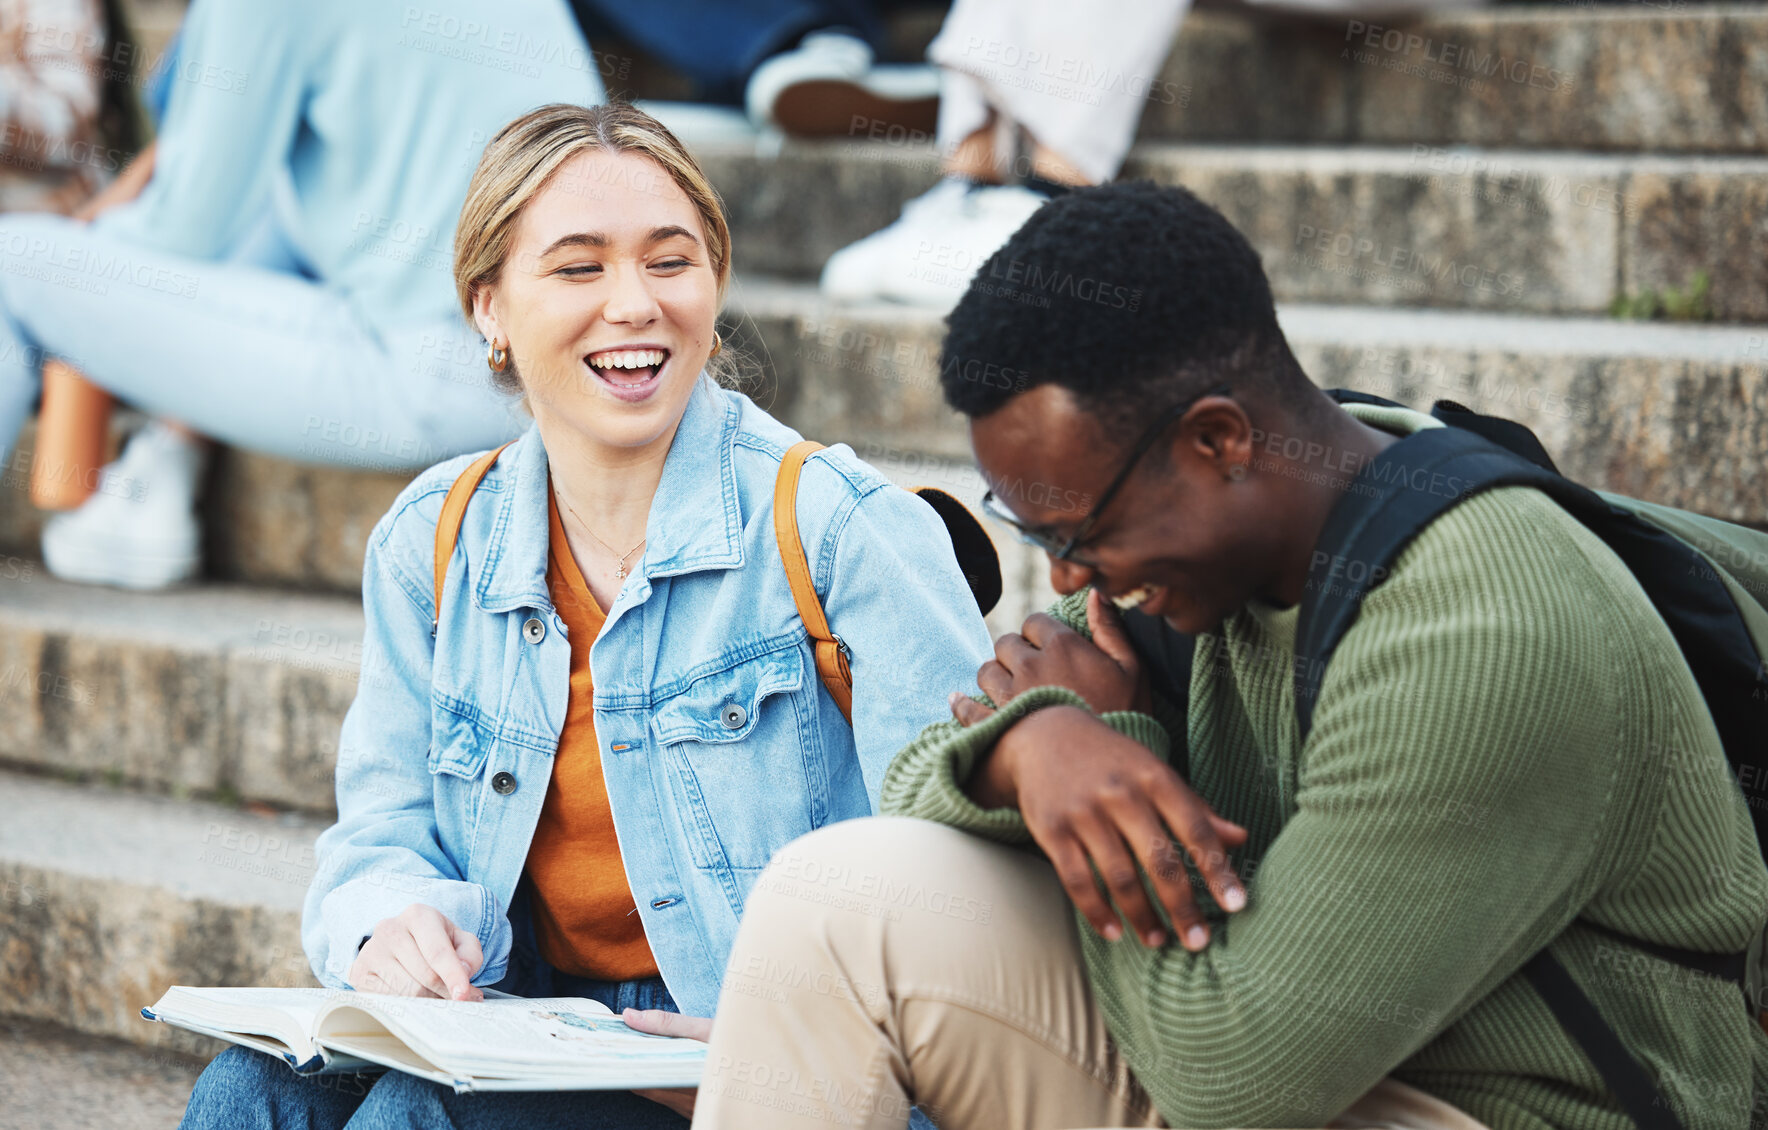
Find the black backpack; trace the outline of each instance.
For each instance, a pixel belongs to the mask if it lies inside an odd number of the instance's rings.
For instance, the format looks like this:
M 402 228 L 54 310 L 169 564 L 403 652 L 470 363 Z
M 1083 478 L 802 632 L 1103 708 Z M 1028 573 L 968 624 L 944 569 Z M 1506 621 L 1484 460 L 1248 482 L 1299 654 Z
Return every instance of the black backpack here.
M 1516 422 L 1479 414 L 1450 401 L 1438 401 L 1430 414 L 1449 426 L 1423 429 L 1391 445 L 1364 467 L 1331 512 L 1316 547 L 1298 622 L 1295 661 L 1295 700 L 1301 739 L 1305 742 L 1327 665 L 1367 597 L 1418 532 L 1461 501 L 1495 487 L 1525 485 L 1541 490 L 1595 534 L 1628 566 L 1673 634 L 1705 698 L 1736 780 L 1743 784 L 1759 844 L 1768 839 L 1768 663 L 1768 535 L 1681 511 L 1590 490 L 1561 476 L 1534 433 Z M 1651 1130 L 1681 1130 L 1672 1109 L 1561 963 L 1543 948 L 1522 969 L 1564 1029 L 1578 1043 L 1636 1125 Z M 1185 694 L 1193 656 L 1193 641 L 1156 618 L 1133 612 L 1124 617 L 1128 633 L 1150 674 Z M 1623 942 L 1671 962 L 1737 983 L 1753 1015 L 1746 979 L 1746 954 L 1704 954 L 1617 935 Z M 1392 401 L 1345 390 L 1330 393 L 1338 402 L 1400 407 Z M 1356 561 L 1359 568 L 1331 575 L 1334 562 Z M 1421 481 L 1438 489 L 1413 489 Z

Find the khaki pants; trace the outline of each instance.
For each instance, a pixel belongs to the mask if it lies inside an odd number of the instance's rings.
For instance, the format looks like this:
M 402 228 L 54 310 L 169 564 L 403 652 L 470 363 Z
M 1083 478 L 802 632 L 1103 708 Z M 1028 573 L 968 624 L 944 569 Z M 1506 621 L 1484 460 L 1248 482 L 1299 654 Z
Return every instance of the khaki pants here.
M 844 822 L 804 837 L 779 852 L 751 893 L 727 971 L 694 1123 L 697 1128 L 901 1128 L 917 1103 L 945 1130 L 1165 1126 L 1119 1054 L 1092 997 L 1081 956 L 1072 906 L 1045 860 L 937 824 L 894 817 Z M 1450 1105 L 1393 1080 L 1385 1080 L 1336 1121 L 1335 1126 L 1484 1130 L 1481 1124 Z

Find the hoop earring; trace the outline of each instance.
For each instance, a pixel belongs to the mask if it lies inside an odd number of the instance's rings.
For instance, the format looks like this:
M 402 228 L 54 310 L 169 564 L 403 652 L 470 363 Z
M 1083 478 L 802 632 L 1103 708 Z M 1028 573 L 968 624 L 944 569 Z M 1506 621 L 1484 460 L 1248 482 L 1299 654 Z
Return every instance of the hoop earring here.
M 493 341 L 488 343 L 487 364 L 492 371 L 501 373 L 507 369 L 509 358 L 507 350 L 500 347 Z
M 1228 476 L 1231 481 L 1238 482 L 1244 480 L 1248 469 L 1243 465 L 1232 465 L 1228 471 Z
M 712 357 L 716 357 L 722 352 L 723 346 L 722 338 L 715 329 L 713 344 L 708 356 L 709 361 Z

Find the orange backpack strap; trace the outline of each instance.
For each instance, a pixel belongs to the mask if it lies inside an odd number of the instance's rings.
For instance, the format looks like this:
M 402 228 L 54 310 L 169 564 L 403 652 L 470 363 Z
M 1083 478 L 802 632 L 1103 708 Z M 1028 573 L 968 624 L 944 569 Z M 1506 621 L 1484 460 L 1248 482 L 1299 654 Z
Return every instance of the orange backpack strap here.
M 803 463 L 809 455 L 823 448 L 821 444 L 806 439 L 791 447 L 784 456 L 776 481 L 774 500 L 774 525 L 780 554 L 797 609 L 814 644 L 816 667 L 822 682 L 850 725 L 852 721 L 852 676 L 840 640 L 831 631 L 823 608 L 815 591 L 809 565 L 798 530 L 796 512 L 797 488 Z
M 431 636 L 435 636 L 439 622 L 446 571 L 453 554 L 468 503 L 485 475 L 501 454 L 511 444 L 507 443 L 476 459 L 458 476 L 445 497 L 435 531 L 434 568 L 434 585 L 435 599 Z

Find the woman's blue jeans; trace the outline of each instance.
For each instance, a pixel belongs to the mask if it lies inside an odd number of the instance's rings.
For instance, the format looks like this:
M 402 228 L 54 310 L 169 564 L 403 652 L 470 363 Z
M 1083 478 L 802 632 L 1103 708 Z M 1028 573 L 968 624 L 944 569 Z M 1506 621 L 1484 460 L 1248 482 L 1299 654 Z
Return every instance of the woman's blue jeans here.
M 678 1130 L 689 1122 L 660 1105 L 627 1091 L 516 1092 L 457 1094 L 450 1088 L 402 1073 L 296 1076 L 282 1060 L 241 1047 L 231 1047 L 215 1057 L 197 1082 L 180 1130 L 555 1130 L 596 1130 L 603 1127 L 625 1130 Z M 660 978 L 626 982 L 590 981 L 553 973 L 552 995 L 589 997 L 619 1012 L 626 1007 L 677 1010 Z

